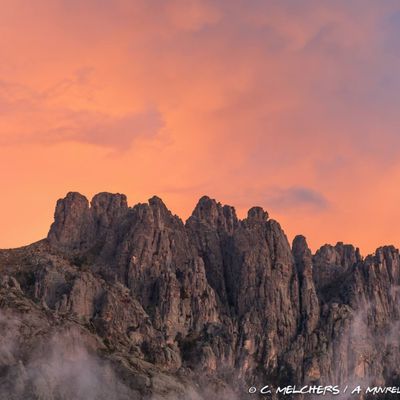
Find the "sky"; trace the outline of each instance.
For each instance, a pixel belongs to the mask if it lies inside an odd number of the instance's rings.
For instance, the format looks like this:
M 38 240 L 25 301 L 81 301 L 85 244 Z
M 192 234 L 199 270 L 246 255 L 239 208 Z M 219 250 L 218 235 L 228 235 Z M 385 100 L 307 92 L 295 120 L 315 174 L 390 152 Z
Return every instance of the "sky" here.
M 55 202 L 69 191 L 78 191 L 90 198 L 101 191 L 126 193 L 130 205 L 145 201 L 156 193 L 173 212 L 186 220 L 201 196 L 205 194 L 223 203 L 235 206 L 239 216 L 244 217 L 251 206 L 260 205 L 280 223 L 291 241 L 296 234 L 304 234 L 314 252 L 321 245 L 341 241 L 359 246 L 364 255 L 384 244 L 400 245 L 400 158 L 398 150 L 400 141 L 400 3 L 396 1 L 252 0 L 37 0 L 0 0 L 0 178 L 2 185 L 0 200 L 0 249 L 25 245 L 45 237 L 53 219 Z

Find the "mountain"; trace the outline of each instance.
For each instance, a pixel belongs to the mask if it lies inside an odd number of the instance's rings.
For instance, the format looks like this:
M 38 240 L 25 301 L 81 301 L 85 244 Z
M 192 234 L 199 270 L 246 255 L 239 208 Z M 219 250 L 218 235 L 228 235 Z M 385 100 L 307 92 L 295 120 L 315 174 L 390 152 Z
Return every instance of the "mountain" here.
M 223 205 L 208 197 L 202 197 L 186 223 L 171 213 L 158 197 L 151 198 L 148 203 L 128 207 L 126 197 L 121 194 L 99 193 L 90 202 L 79 193 L 70 193 L 57 202 L 54 221 L 46 239 L 23 248 L 0 250 L 0 397 L 10 399 L 72 400 L 123 399 L 253 399 L 258 397 L 247 392 L 250 387 L 297 385 L 357 385 L 400 386 L 399 322 L 400 318 L 400 252 L 392 246 L 379 247 L 374 254 L 363 258 L 357 248 L 347 244 L 325 245 L 312 255 L 304 236 L 297 236 L 290 245 L 281 227 L 260 207 L 250 208 L 246 219 L 239 220 L 233 207 Z

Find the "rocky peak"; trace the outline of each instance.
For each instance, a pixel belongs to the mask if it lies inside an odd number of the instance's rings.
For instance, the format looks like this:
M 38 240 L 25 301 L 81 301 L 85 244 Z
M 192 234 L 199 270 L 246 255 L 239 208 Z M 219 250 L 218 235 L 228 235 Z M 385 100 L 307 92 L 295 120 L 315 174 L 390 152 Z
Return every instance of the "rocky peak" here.
M 187 221 L 187 225 L 196 224 L 203 224 L 210 227 L 225 231 L 228 233 L 232 234 L 234 229 L 238 226 L 238 219 L 234 208 L 227 205 L 223 205 L 215 200 L 210 198 L 207 196 L 202 196 L 198 202 L 191 216 Z
M 95 230 L 98 237 L 104 235 L 104 230 L 108 229 L 117 222 L 118 219 L 127 212 L 128 208 L 126 196 L 121 194 L 113 194 L 104 192 L 96 195 L 92 198 L 90 211 L 93 222 L 93 229 Z
M 392 246 L 384 246 L 378 248 L 375 252 L 375 254 L 367 257 L 365 264 L 368 265 L 374 265 L 379 266 L 379 268 L 387 273 L 391 283 L 398 285 L 400 285 L 400 261 L 399 250 Z
M 192 214 L 192 216 L 199 220 L 199 221 L 203 221 L 208 223 L 212 225 L 215 225 L 221 213 L 221 204 L 216 202 L 217 201 L 207 196 L 202 196 L 199 200 Z
M 340 260 L 340 264 L 345 268 L 349 268 L 353 266 L 355 264 L 361 261 L 362 257 L 361 257 L 359 249 L 350 244 L 344 244 L 343 242 L 339 242 L 335 245 L 335 249 L 338 254 L 339 254 Z
M 361 257 L 359 249 L 350 244 L 344 244 L 343 242 L 339 242 L 334 246 L 327 244 L 323 245 L 320 249 L 318 249 L 314 257 L 314 261 L 318 264 L 326 264 L 340 266 L 346 269 L 361 261 Z
M 76 192 L 69 192 L 64 199 L 61 199 L 57 201 L 54 218 L 54 222 L 51 227 L 48 238 L 51 243 L 60 247 L 67 247 L 73 249 L 79 248 L 85 240 L 84 233 L 85 229 L 89 223 L 90 216 L 89 211 L 89 203 L 86 197 Z
M 114 194 L 106 192 L 102 192 L 95 195 L 91 202 L 91 208 L 93 209 L 94 213 L 98 215 L 103 214 L 116 214 L 121 210 L 125 210 L 128 208 L 126 195 L 122 194 Z
M 165 204 L 161 198 L 157 196 L 153 196 L 148 200 L 150 207 L 154 208 L 155 209 L 160 209 L 168 211 L 168 210 Z
M 303 263 L 305 259 L 311 263 L 311 260 L 312 256 L 311 251 L 308 246 L 306 239 L 303 235 L 297 235 L 294 239 L 293 241 L 292 248 L 293 255 L 296 263 L 297 264 Z
M 295 262 L 299 276 L 300 292 L 300 301 L 301 323 L 302 329 L 309 334 L 316 329 L 319 319 L 319 314 L 320 312 L 319 303 L 313 279 L 313 275 L 312 254 L 309 248 L 305 237 L 301 235 L 297 235 L 293 241 L 292 249 Z
M 186 223 L 187 227 L 202 225 L 212 229 L 217 229 L 220 233 L 224 232 L 231 235 L 237 227 L 239 223 L 235 209 L 232 207 L 227 205 L 223 205 L 215 200 L 207 196 L 202 196 L 198 202 L 192 214 Z
M 349 244 L 344 244 L 343 242 L 339 242 L 334 246 L 327 244 L 323 245 L 320 249 L 319 248 L 313 257 L 313 262 L 314 268 L 313 272 L 317 287 L 320 289 L 333 284 L 337 281 L 343 280 L 345 275 L 358 263 L 362 261 L 362 258 L 360 254 L 359 249 Z
M 166 222 L 168 225 L 168 222 L 173 223 L 179 222 L 181 224 L 179 217 L 174 216 L 161 199 L 161 198 L 154 196 L 149 199 L 149 206 L 152 213 L 155 225 L 161 229 L 165 226 Z
M 336 250 L 335 247 L 329 244 L 325 244 L 318 249 L 314 257 L 315 262 L 319 264 L 320 263 L 336 265 L 341 265 L 341 260 L 340 256 Z
M 264 208 L 260 207 L 256 206 L 257 207 L 253 207 L 248 210 L 247 218 L 247 222 L 252 223 L 263 222 L 267 221 L 269 216 L 267 212 L 262 209 Z
M 64 199 L 61 199 L 57 201 L 55 213 L 55 223 L 69 223 L 78 222 L 82 219 L 89 209 L 89 204 L 88 199 L 84 196 L 77 192 L 69 192 Z
M 104 238 L 111 226 L 116 225 L 118 221 L 128 211 L 126 196 L 121 194 L 101 193 L 94 196 L 90 203 L 86 197 L 76 192 L 69 192 L 64 199 L 58 200 L 55 212 L 55 218 L 48 235 L 48 240 L 53 247 L 67 251 L 81 252 L 89 250 L 98 240 Z

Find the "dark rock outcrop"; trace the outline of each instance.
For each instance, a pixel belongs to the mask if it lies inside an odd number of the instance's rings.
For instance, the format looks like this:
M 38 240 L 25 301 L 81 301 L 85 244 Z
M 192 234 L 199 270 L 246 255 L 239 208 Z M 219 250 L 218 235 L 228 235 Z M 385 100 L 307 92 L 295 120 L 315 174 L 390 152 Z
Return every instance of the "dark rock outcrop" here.
M 120 194 L 99 193 L 90 202 L 79 193 L 70 193 L 57 203 L 54 221 L 47 239 L 22 249 L 0 250 L 0 333 L 5 338 L 0 346 L 0 394 L 12 399 L 64 399 L 81 398 L 67 385 L 75 368 L 89 368 L 91 375 L 81 383 L 81 393 L 91 392 L 92 381 L 107 383 L 103 391 L 96 392 L 96 398 L 177 399 L 185 395 L 187 399 L 247 398 L 249 386 L 301 384 L 343 385 L 355 382 L 380 385 L 399 384 L 400 368 L 399 338 L 400 272 L 399 251 L 391 246 L 381 248 L 363 260 L 357 248 L 346 244 L 324 245 L 313 256 L 304 236 L 296 236 L 291 247 L 281 227 L 260 207 L 251 207 L 246 218 L 239 221 L 233 207 L 223 205 L 207 197 L 202 197 L 186 224 L 169 211 L 160 198 L 154 197 L 147 203 L 128 208 L 126 197 Z M 67 378 L 48 370 L 48 366 L 66 359 Z M 55 356 L 38 356 L 38 352 L 47 341 Z

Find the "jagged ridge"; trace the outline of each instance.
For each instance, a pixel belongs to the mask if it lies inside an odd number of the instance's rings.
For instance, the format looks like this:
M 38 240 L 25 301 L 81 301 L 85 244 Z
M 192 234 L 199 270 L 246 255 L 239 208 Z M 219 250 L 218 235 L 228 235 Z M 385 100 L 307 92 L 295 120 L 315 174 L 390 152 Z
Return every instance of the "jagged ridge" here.
M 339 243 L 335 246 L 325 245 L 312 255 L 303 236 L 296 236 L 291 247 L 281 227 L 260 207 L 250 208 L 247 218 L 239 221 L 233 207 L 223 205 L 208 197 L 202 197 L 186 223 L 171 213 L 158 197 L 150 198 L 149 203 L 128 207 L 126 197 L 120 194 L 99 193 L 90 202 L 78 193 L 71 193 L 57 203 L 54 221 L 47 239 L 24 249 L 0 252 L 3 288 L 1 294 L 8 311 L 18 308 L 10 300 L 11 293 L 28 307 L 38 304 L 35 312 L 48 314 L 62 325 L 72 318 L 80 329 L 89 327 L 89 335 L 100 342 L 94 349 L 126 369 L 125 376 L 137 398 L 155 395 L 166 396 L 189 390 L 201 392 L 194 382 L 214 382 L 219 391 L 233 383 L 235 391 L 245 398 L 247 385 L 295 383 L 341 384 L 353 380 L 377 384 L 398 382 L 400 371 L 399 339 L 396 333 L 399 319 L 400 252 L 392 246 L 382 247 L 364 260 L 353 246 Z M 164 391 L 153 382 L 165 373 L 170 386 Z M 43 335 L 51 335 L 55 324 L 48 321 Z M 30 352 L 22 346 L 20 357 L 29 359 Z

